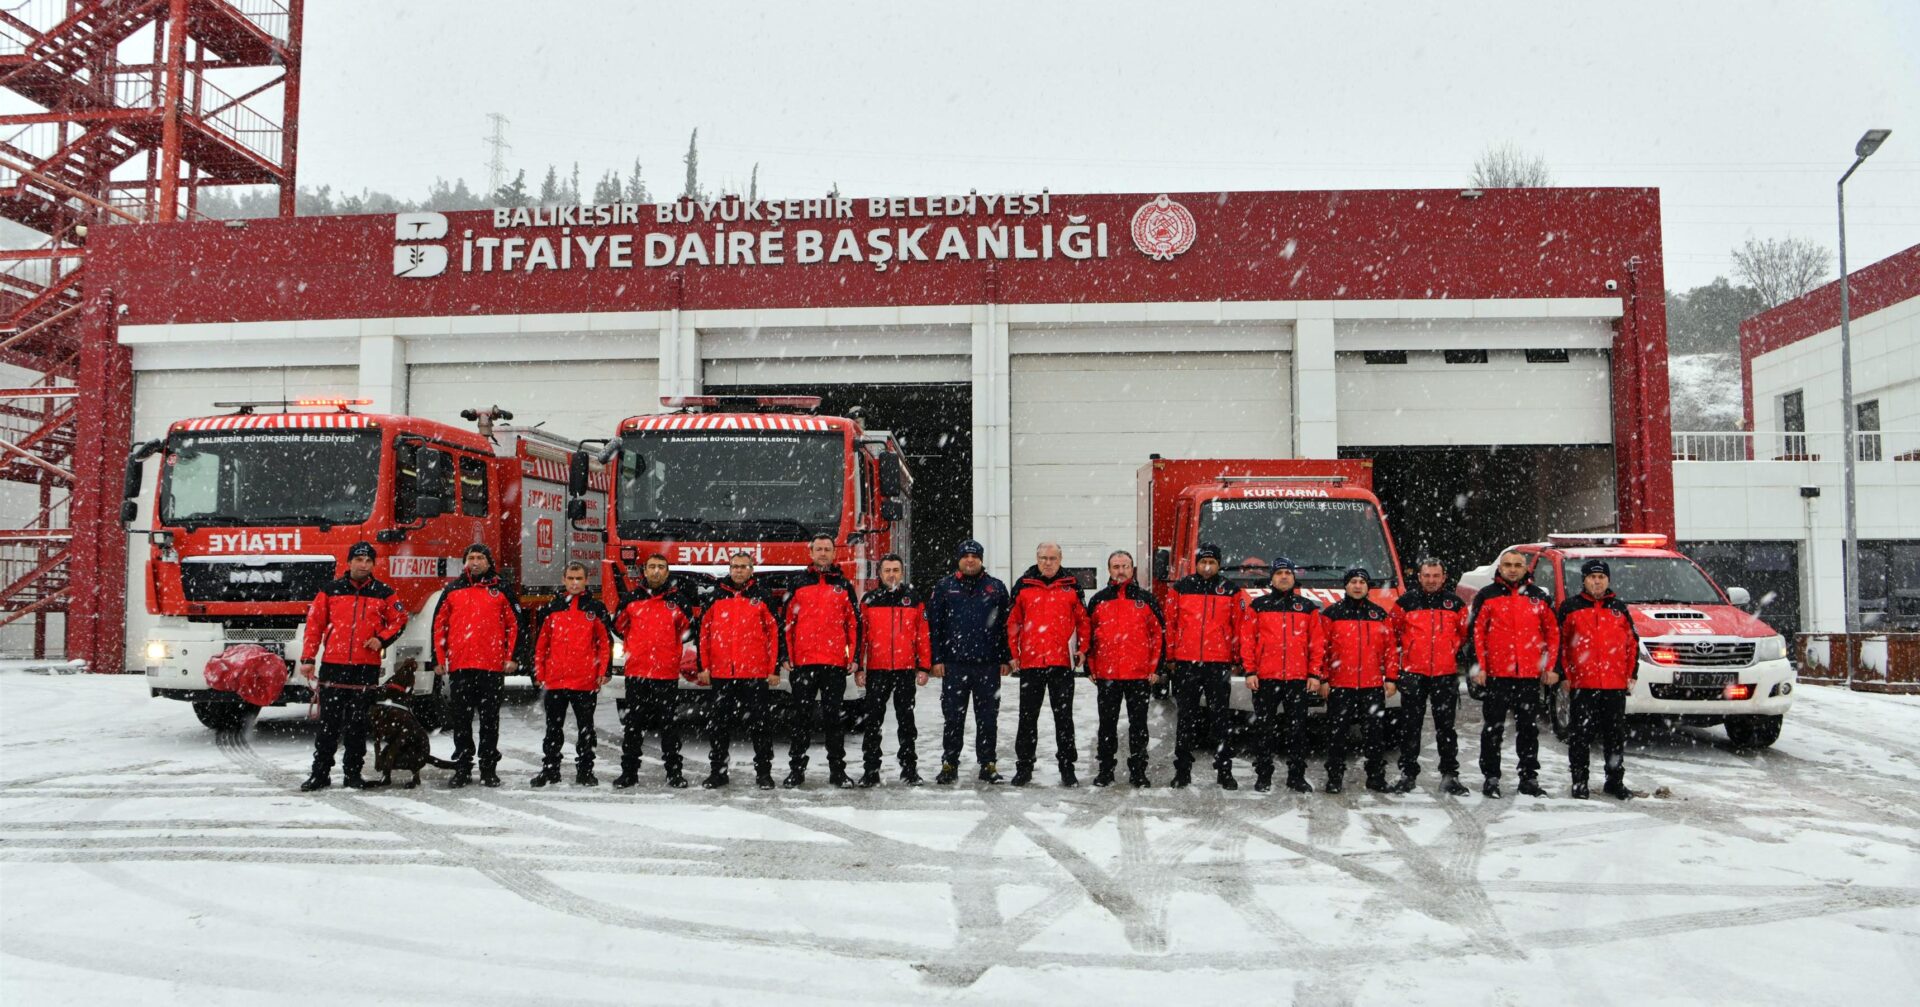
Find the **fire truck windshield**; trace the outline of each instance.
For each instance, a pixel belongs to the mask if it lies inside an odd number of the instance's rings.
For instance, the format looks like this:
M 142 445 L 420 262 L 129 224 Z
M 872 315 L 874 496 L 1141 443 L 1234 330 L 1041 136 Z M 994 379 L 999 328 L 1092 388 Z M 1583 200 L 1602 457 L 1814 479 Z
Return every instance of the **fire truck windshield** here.
M 171 437 L 162 468 L 160 518 L 164 524 L 185 526 L 346 525 L 365 523 L 371 516 L 379 470 L 380 433 L 376 430 L 321 430 L 273 429 L 177 433 Z
M 1687 559 L 1676 557 L 1634 557 L 1604 556 L 1610 568 L 1609 587 L 1621 601 L 1636 604 L 1677 604 L 1712 605 L 1725 604 L 1724 600 L 1695 565 Z M 1570 597 L 1583 591 L 1583 577 L 1579 570 L 1582 559 L 1563 556 L 1565 594 Z
M 1285 556 L 1297 564 L 1300 584 L 1318 587 L 1338 587 L 1344 570 L 1356 565 L 1365 566 L 1377 582 L 1394 577 L 1384 527 L 1375 507 L 1367 501 L 1346 499 L 1235 499 L 1209 501 L 1203 506 L 1198 541 L 1220 545 L 1225 569 L 1235 579 L 1253 581 L 1264 587 L 1268 575 L 1265 568 L 1274 556 Z
M 632 540 L 699 539 L 722 541 L 803 541 L 817 531 L 838 532 L 843 505 L 846 455 L 844 435 L 838 431 L 632 431 L 623 437 L 615 505 L 619 535 Z

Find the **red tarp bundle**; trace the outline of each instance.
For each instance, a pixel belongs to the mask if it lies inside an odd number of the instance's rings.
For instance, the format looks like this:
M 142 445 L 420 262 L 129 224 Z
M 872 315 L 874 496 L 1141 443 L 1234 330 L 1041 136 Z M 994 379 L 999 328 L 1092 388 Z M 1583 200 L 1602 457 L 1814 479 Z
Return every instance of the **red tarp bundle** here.
M 245 702 L 260 707 L 272 705 L 280 698 L 288 675 L 286 662 L 278 655 L 257 644 L 236 644 L 208 661 L 205 671 L 205 679 L 209 688 L 238 694 Z

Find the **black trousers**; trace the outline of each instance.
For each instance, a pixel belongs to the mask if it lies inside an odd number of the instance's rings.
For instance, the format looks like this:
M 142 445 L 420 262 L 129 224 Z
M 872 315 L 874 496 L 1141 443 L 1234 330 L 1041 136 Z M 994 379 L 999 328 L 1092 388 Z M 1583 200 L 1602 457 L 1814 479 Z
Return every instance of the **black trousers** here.
M 504 675 L 498 672 L 468 669 L 454 671 L 450 674 L 448 712 L 455 740 L 452 761 L 462 770 L 472 769 L 476 752 L 474 743 L 473 722 L 477 717 L 479 725 L 478 761 L 483 771 L 492 770 L 502 758 L 498 748 L 500 710 L 504 687 Z
M 363 768 L 369 727 L 368 710 L 378 694 L 372 687 L 378 680 L 380 669 L 376 666 L 322 664 L 318 672 L 320 725 L 316 737 L 312 771 L 317 777 L 330 774 L 337 750 L 344 740 L 343 771 L 349 776 L 359 776 Z M 364 686 L 359 688 L 329 687 L 330 683 L 345 686 Z
M 1037 757 L 1038 723 L 1043 700 L 1050 704 L 1056 741 L 1056 761 L 1066 766 L 1078 762 L 1072 710 L 1075 681 L 1073 670 L 1067 667 L 1022 668 L 1019 672 L 1019 707 L 1015 746 L 1016 764 L 1031 769 Z
M 843 770 L 846 763 L 842 710 L 848 672 L 845 667 L 822 665 L 801 665 L 793 668 L 790 678 L 794 720 L 789 753 L 790 768 L 803 770 L 808 763 L 807 751 L 815 718 L 819 717 L 829 765 L 832 770 Z
M 544 694 L 545 732 L 542 747 L 544 768 L 557 770 L 561 763 L 564 743 L 564 725 L 568 710 L 572 710 L 577 728 L 576 749 L 576 764 L 581 771 L 590 771 L 594 765 L 596 740 L 594 717 L 598 695 L 597 690 L 565 690 L 548 688 Z
M 972 664 L 947 662 L 941 684 L 941 701 L 943 717 L 942 748 L 944 763 L 957 766 L 963 744 L 967 709 L 971 701 L 975 722 L 975 757 L 980 766 L 993 765 L 997 759 L 997 718 L 999 706 L 1000 675 L 997 664 Z
M 864 767 L 868 772 L 878 772 L 882 762 L 881 748 L 885 715 L 889 701 L 893 706 L 898 738 L 898 762 L 903 771 L 917 769 L 917 730 L 914 711 L 917 692 L 917 672 L 913 670 L 890 670 L 866 672 L 865 719 L 862 750 Z
M 1537 717 L 1540 697 L 1540 681 L 1535 678 L 1510 678 L 1487 676 L 1485 684 L 1480 752 L 1480 767 L 1486 779 L 1498 779 L 1505 721 L 1510 714 L 1515 722 L 1515 747 L 1518 758 L 1518 772 L 1522 780 L 1536 779 L 1539 770 Z
M 1586 783 L 1588 779 L 1590 745 L 1597 738 L 1602 748 L 1605 778 L 1609 784 L 1623 781 L 1626 726 L 1625 703 L 1628 691 L 1622 689 L 1573 689 L 1569 712 L 1568 752 L 1571 776 L 1574 783 Z
M 1383 777 L 1388 737 L 1384 687 L 1348 688 L 1333 687 L 1329 689 L 1327 708 L 1329 734 L 1326 767 L 1329 779 L 1344 775 L 1350 747 L 1350 728 L 1358 724 L 1362 730 L 1365 775 L 1369 779 Z
M 1257 777 L 1271 777 L 1276 752 L 1284 745 L 1289 778 L 1302 777 L 1306 769 L 1307 739 L 1306 729 L 1309 698 L 1305 681 L 1262 680 L 1258 689 L 1251 692 L 1254 710 L 1253 731 L 1253 759 Z
M 623 774 L 637 773 L 641 762 L 643 733 L 650 730 L 658 734 L 665 769 L 671 775 L 682 771 L 681 740 L 676 716 L 679 687 L 677 679 L 656 680 L 629 676 L 625 681 L 626 708 L 623 719 L 621 770 Z
M 1118 751 L 1118 723 L 1121 707 L 1125 706 L 1128 722 L 1128 766 L 1131 773 L 1144 773 L 1147 767 L 1148 755 L 1148 715 L 1151 687 L 1147 679 L 1094 679 L 1098 717 L 1096 757 L 1099 770 L 1111 773 L 1116 763 Z
M 1455 724 L 1459 687 L 1455 675 L 1428 676 L 1403 672 L 1397 682 L 1401 699 L 1400 713 L 1402 730 L 1400 745 L 1399 766 L 1403 775 L 1412 778 L 1418 776 L 1422 734 L 1427 710 L 1431 708 L 1436 745 L 1439 757 L 1439 774 L 1444 777 L 1457 775 L 1459 767 Z
M 770 772 L 773 755 L 772 727 L 768 710 L 768 683 L 762 678 L 722 679 L 712 679 L 713 704 L 710 730 L 710 768 L 715 772 L 724 772 L 728 768 L 732 736 L 737 725 L 743 721 L 753 747 L 756 773 Z
M 1232 757 L 1228 734 L 1228 705 L 1230 697 L 1230 664 L 1211 662 L 1174 662 L 1171 667 L 1172 687 L 1177 717 L 1174 763 L 1177 771 L 1188 770 L 1194 761 L 1194 750 L 1201 745 L 1210 728 L 1214 737 L 1214 767 L 1219 770 L 1231 769 Z

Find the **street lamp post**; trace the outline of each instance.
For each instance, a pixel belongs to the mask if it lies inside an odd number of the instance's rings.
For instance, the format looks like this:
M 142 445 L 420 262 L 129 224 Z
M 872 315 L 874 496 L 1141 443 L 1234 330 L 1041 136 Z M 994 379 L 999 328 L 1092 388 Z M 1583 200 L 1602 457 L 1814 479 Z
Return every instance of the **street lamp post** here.
M 1837 183 L 1840 326 L 1843 475 L 1843 506 L 1845 525 L 1843 568 L 1845 603 L 1845 629 L 1849 635 L 1861 632 L 1855 471 L 1857 448 L 1855 443 L 1857 419 L 1853 402 L 1850 335 L 1849 281 L 1846 257 L 1844 186 L 1847 180 L 1881 145 L 1890 134 L 1888 129 L 1870 129 L 1858 141 L 1855 148 L 1856 158 Z

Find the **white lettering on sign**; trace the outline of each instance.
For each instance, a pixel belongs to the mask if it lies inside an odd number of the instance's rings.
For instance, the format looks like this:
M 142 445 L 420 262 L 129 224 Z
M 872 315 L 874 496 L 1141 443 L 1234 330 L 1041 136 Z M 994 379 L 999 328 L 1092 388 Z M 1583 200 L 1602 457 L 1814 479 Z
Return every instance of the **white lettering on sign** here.
M 236 584 L 278 584 L 284 582 L 284 572 L 280 570 L 264 570 L 237 569 L 229 572 L 229 583 Z
M 525 490 L 528 506 L 535 509 L 544 510 L 559 511 L 563 509 L 566 501 L 565 495 L 554 492 L 534 489 Z
M 389 574 L 391 578 L 434 579 L 445 577 L 446 561 L 442 557 L 426 556 L 397 555 L 389 557 Z
M 288 532 L 252 532 L 212 533 L 207 536 L 209 553 L 263 553 L 271 551 L 298 550 L 301 546 L 301 532 L 297 530 Z
M 1294 487 L 1249 487 L 1243 491 L 1245 498 L 1308 498 L 1321 499 L 1330 498 L 1330 492 L 1325 489 Z
M 727 563 L 733 553 L 743 551 L 752 555 L 757 565 L 763 557 L 760 546 L 756 545 L 738 546 L 716 545 L 692 545 L 682 544 L 677 547 L 675 562 L 683 564 L 695 563 L 700 564 Z

